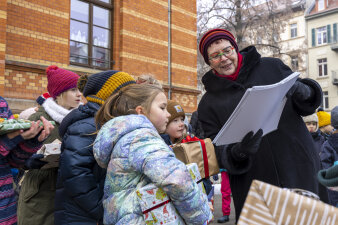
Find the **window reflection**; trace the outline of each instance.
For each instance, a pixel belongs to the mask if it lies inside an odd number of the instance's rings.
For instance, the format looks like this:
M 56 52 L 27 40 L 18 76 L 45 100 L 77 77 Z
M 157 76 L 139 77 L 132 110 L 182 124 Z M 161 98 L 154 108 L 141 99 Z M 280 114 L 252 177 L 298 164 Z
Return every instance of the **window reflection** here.
M 104 3 L 111 3 L 109 0 L 103 1 L 96 1 L 95 4 L 91 1 L 83 0 L 71 0 L 70 36 L 70 62 L 77 64 L 96 68 L 109 69 L 111 65 L 111 10 L 113 8 Z

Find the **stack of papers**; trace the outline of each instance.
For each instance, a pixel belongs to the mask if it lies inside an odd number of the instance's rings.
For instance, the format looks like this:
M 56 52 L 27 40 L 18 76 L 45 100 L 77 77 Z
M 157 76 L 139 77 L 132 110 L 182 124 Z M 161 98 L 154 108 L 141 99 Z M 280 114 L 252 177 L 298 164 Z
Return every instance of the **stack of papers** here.
M 263 131 L 263 136 L 277 129 L 279 121 L 287 99 L 285 96 L 289 90 L 293 85 L 299 76 L 300 72 L 295 72 L 279 82 L 271 85 L 259 86 L 255 86 L 247 90 L 232 114 L 214 139 L 213 142 L 216 146 L 230 144 L 240 142 L 247 133 L 251 131 L 256 132 L 261 128 Z

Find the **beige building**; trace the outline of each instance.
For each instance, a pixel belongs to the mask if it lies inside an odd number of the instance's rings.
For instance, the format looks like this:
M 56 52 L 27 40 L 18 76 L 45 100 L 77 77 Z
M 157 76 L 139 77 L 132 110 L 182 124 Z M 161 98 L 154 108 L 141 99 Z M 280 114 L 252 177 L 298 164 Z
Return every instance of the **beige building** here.
M 305 21 L 304 17 L 306 5 L 306 0 L 285 0 L 281 1 L 272 0 L 271 2 L 276 6 L 273 12 L 275 16 L 274 20 L 277 20 L 274 25 L 266 28 L 266 25 L 258 24 L 257 29 L 252 30 L 249 37 L 257 37 L 255 38 L 250 38 L 249 44 L 254 44 L 262 55 L 266 57 L 278 57 L 294 71 L 300 71 L 302 77 L 306 77 L 306 57 L 307 53 L 306 36 Z M 269 29 L 275 28 L 276 32 L 270 31 L 269 35 L 262 35 L 262 29 Z M 261 7 L 261 10 L 267 7 L 265 2 L 255 7 Z
M 338 20 L 338 0 L 314 0 L 306 12 L 305 19 L 306 20 L 308 52 L 308 62 L 307 73 L 309 77 L 318 81 L 322 88 L 323 92 L 323 101 L 322 105 L 325 111 L 329 111 L 334 107 L 338 105 L 338 46 L 337 42 L 338 36 L 337 28 Z

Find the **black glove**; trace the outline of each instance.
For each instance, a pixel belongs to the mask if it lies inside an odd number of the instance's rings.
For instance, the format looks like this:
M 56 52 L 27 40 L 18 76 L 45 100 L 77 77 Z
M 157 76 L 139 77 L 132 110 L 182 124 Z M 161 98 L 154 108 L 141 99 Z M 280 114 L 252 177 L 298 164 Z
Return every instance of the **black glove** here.
M 218 174 L 214 175 L 213 176 L 213 180 L 216 181 L 219 179 L 218 176 Z
M 30 157 L 30 158 L 25 161 L 25 169 L 39 169 L 46 164 L 47 164 L 47 162 L 39 160 L 41 159 L 45 156 L 42 154 L 35 154 Z
M 289 98 L 290 96 L 293 100 L 298 101 L 304 101 L 312 99 L 314 95 L 314 90 L 309 86 L 299 81 L 296 81 L 295 83 L 288 92 L 286 96 Z
M 248 158 L 249 155 L 251 155 L 255 154 L 258 150 L 260 143 L 262 139 L 263 132 L 260 128 L 256 133 L 254 136 L 252 131 L 246 134 L 242 140 L 242 141 L 238 143 L 231 148 L 231 154 L 234 159 L 238 161 L 242 161 Z

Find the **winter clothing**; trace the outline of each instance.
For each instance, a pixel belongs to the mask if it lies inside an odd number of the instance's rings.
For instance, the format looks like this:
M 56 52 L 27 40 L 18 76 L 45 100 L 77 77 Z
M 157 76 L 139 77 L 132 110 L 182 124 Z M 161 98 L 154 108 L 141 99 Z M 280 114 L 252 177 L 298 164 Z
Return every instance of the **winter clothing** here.
M 190 124 L 192 128 L 192 132 L 191 133 L 195 135 L 197 137 L 201 139 L 204 139 L 205 137 L 201 122 L 198 119 L 198 112 L 196 111 L 194 112 L 193 112 L 190 120 Z
M 199 45 L 199 49 L 201 53 L 204 58 L 205 62 L 209 65 L 209 56 L 207 50 L 210 45 L 215 41 L 220 39 L 224 39 L 228 40 L 231 44 L 236 50 L 236 52 L 239 52 L 237 44 L 235 39 L 233 35 L 228 31 L 224 29 L 212 29 L 204 34 L 200 41 Z
M 317 124 L 316 131 L 317 131 L 319 127 L 318 126 L 318 117 L 316 113 L 312 114 L 311 115 L 302 117 L 304 122 L 304 123 L 311 122 L 316 122 Z
M 0 224 L 9 225 L 16 224 L 17 220 L 17 203 L 15 193 L 13 187 L 13 178 L 11 170 L 11 167 L 23 167 L 25 160 L 29 158 L 33 154 L 41 148 L 42 143 L 37 140 L 37 136 L 36 138 L 25 141 L 21 135 L 19 135 L 11 139 L 8 138 L 7 135 L 1 135 L 0 138 L 0 181 L 1 179 L 0 188 Z M 5 99 L 0 96 L 0 118 L 13 118 L 12 112 L 11 112 Z
M 266 135 L 262 139 L 256 154 L 249 156 L 246 160 L 240 161 L 235 160 L 226 146 L 220 146 L 216 147 L 220 168 L 226 168 L 229 174 L 231 186 L 236 212 L 236 218 L 238 219 L 251 183 L 254 178 L 280 187 L 295 188 L 305 189 L 320 195 L 324 201 L 327 200 L 327 194 L 324 187 L 320 187 L 316 179 L 316 175 L 320 168 L 319 157 L 315 150 L 309 133 L 302 119 L 299 115 L 305 116 L 313 113 L 320 104 L 322 97 L 321 88 L 315 81 L 308 79 L 299 79 L 299 82 L 309 85 L 314 93 L 313 98 L 303 101 L 290 97 L 287 101 L 280 119 L 279 125 L 277 130 Z M 240 52 L 243 56 L 243 63 L 238 77 L 236 81 L 232 81 L 215 75 L 212 70 L 206 73 L 202 79 L 205 86 L 206 92 L 199 103 L 198 112 L 199 120 L 201 121 L 206 137 L 214 138 L 233 112 L 247 89 L 253 86 L 275 84 L 288 76 L 293 72 L 281 60 L 274 58 L 262 58 L 254 46 L 249 46 Z M 230 149 L 233 145 L 228 146 Z
M 18 225 L 54 225 L 54 202 L 57 174 L 57 168 L 51 168 L 49 169 L 32 169 L 27 172 L 22 183 L 19 199 L 18 210 Z M 39 120 L 41 115 L 50 121 L 55 121 L 56 123 L 52 132 L 44 142 L 45 145 L 51 143 L 57 139 L 61 141 L 61 138 L 58 133 L 59 125 L 65 114 L 70 111 L 55 103 L 54 98 L 48 98 L 39 108 L 37 112 L 30 117 L 29 120 L 34 121 Z
M 138 202 L 136 191 L 139 188 L 149 183 L 153 183 L 164 190 L 170 198 L 175 207 L 184 220 L 189 224 L 204 224 L 211 212 L 208 204 L 203 201 L 197 185 L 191 178 L 185 165 L 175 158 L 173 151 L 166 145 L 151 122 L 144 115 L 128 115 L 114 118 L 103 125 L 98 134 L 93 147 L 95 157 L 99 165 L 107 169 L 103 200 L 104 210 L 104 224 L 145 224 L 140 206 Z
M 91 75 L 92 76 L 82 76 L 78 82 L 78 86 L 81 91 L 88 101 L 95 102 L 102 105 L 107 98 L 112 95 L 118 92 L 122 88 L 130 84 L 136 84 L 134 78 L 127 73 L 119 71 L 110 70 L 106 71 Z
M 221 174 L 221 185 L 222 203 L 222 210 L 223 216 L 230 215 L 231 207 L 230 208 L 231 202 L 231 191 L 229 179 L 228 173 L 226 171 L 222 171 Z
M 176 102 L 172 100 L 168 100 L 167 109 L 167 110 L 170 114 L 170 116 L 168 120 L 168 124 L 176 118 L 182 116 L 184 120 L 185 116 L 185 114 L 184 110 L 179 103 Z
M 4 98 L 0 96 L 0 118 L 9 119 L 13 119 L 14 117 L 11 110 L 10 109 L 7 102 Z
M 328 113 L 324 111 L 319 111 L 317 112 L 318 120 L 318 124 L 319 128 L 324 126 L 332 124 L 331 123 L 331 115 Z
M 319 130 L 318 130 L 315 132 L 310 133 L 313 139 L 314 144 L 316 151 L 318 154 L 319 156 L 322 146 L 326 140 L 325 139 L 323 135 L 322 137 L 322 132 Z
M 46 70 L 48 84 L 47 85 L 47 89 L 51 97 L 55 98 L 61 94 L 61 93 L 73 88 L 76 88 L 79 76 L 75 73 L 58 67 L 54 65 L 50 65 Z
M 88 225 L 102 224 L 103 214 L 102 198 L 103 196 L 103 188 L 106 170 L 99 167 L 96 162 L 92 151 L 93 143 L 96 137 L 96 125 L 94 119 L 95 114 L 101 106 L 96 103 L 88 102 L 87 104 L 81 105 L 66 116 L 59 128 L 59 132 L 63 139 L 63 143 L 61 149 L 61 154 L 55 202 L 55 224 L 67 225 L 69 224 Z
M 125 86 L 136 82 L 128 73 L 110 70 L 88 76 L 81 76 L 78 82 L 78 88 L 88 100 L 88 103 L 79 107 L 66 116 L 60 127 L 60 135 L 63 136 L 63 144 L 61 148 L 61 153 L 56 195 L 55 208 L 55 224 L 90 225 L 102 224 L 103 216 L 103 207 L 102 203 L 103 191 L 106 170 L 98 166 L 93 154 L 93 143 L 96 137 L 96 126 L 94 117 L 96 113 L 107 98 Z
M 44 93 L 37 98 L 36 101 L 39 105 L 42 105 L 45 101 L 47 99 L 51 97 L 47 91 L 46 93 Z
M 322 147 L 320 154 L 321 164 L 323 169 L 327 169 L 333 166 L 334 165 L 338 164 L 338 133 L 334 133 L 329 136 L 327 141 L 325 141 Z M 338 203 L 338 192 L 330 190 L 328 190 L 329 197 L 330 203 L 335 207 Z
M 338 106 L 337 106 L 333 108 L 331 112 L 331 125 L 336 129 L 338 129 Z
M 236 161 L 241 161 L 245 160 L 251 155 L 255 155 L 259 148 L 262 139 L 262 135 L 263 133 L 262 129 L 259 129 L 254 135 L 252 131 L 245 135 L 241 142 L 235 145 L 231 148 L 231 153 L 233 157 Z
M 25 169 L 39 169 L 46 164 L 48 163 L 44 161 L 39 160 L 45 157 L 44 156 L 43 154 L 34 154 L 33 156 L 26 160 L 25 165 Z
M 330 168 L 319 171 L 318 176 L 319 182 L 328 187 L 338 187 L 338 164 L 331 166 Z

